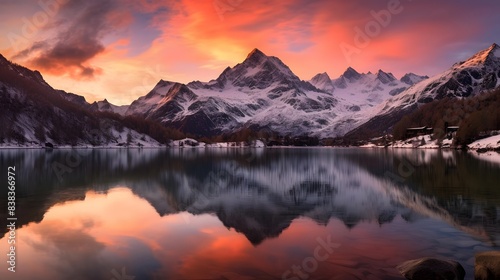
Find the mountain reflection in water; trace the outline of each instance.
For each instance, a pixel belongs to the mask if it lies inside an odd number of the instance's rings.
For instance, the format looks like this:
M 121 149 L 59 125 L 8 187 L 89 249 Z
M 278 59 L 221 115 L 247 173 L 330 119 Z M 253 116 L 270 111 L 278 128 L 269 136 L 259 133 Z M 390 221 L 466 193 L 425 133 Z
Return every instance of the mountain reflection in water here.
M 123 268 L 137 279 L 281 279 L 284 273 L 313 255 L 319 239 L 325 240 L 329 238 L 339 246 L 311 272 L 303 271 L 313 279 L 329 279 L 334 276 L 349 279 L 401 279 L 394 267 L 401 261 L 427 255 L 458 259 L 471 277 L 474 253 L 497 248 L 500 226 L 500 191 L 497 187 L 500 177 L 500 167 L 454 151 L 375 150 L 314 148 L 310 149 L 192 149 L 170 150 L 155 149 L 105 150 L 1 150 L 0 155 L 2 166 L 17 165 L 17 225 L 19 262 L 15 278 L 5 270 L 0 273 L 2 279 L 52 279 L 110 279 Z M 6 234 L 0 243 L 3 252 L 7 251 Z M 0 206 L 6 208 L 5 192 Z

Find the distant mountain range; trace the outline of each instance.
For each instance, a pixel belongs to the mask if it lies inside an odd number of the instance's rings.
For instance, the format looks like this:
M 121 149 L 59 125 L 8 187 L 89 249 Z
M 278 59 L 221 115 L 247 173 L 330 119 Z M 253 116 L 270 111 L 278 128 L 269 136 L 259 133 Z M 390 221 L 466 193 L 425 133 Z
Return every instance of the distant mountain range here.
M 128 142 L 156 145 L 160 143 L 145 132 L 140 132 L 122 122 L 119 117 L 102 113 L 111 113 L 145 119 L 196 137 L 227 135 L 246 129 L 271 132 L 278 135 L 295 137 L 304 135 L 322 138 L 345 137 L 355 139 L 363 139 L 391 132 L 392 127 L 403 116 L 411 112 L 423 104 L 446 97 L 466 98 L 500 86 L 500 47 L 494 44 L 487 49 L 479 52 L 468 60 L 454 64 L 450 69 L 431 78 L 409 73 L 398 80 L 393 74 L 379 70 L 375 73 L 360 73 L 350 67 L 338 78 L 332 80 L 327 73 L 316 74 L 310 81 L 301 80 L 279 58 L 267 55 L 255 48 L 242 63 L 227 68 L 215 79 L 208 82 L 195 81 L 185 84 L 162 80 L 148 93 L 126 106 L 116 106 L 105 100 L 90 104 L 81 96 L 54 89 L 46 83 L 40 73 L 12 63 L 0 55 L 0 123 L 6 128 L 0 134 L 0 143 L 34 143 L 53 142 L 59 144 L 84 145 L 88 144 L 111 145 Z M 105 131 L 99 128 L 107 123 Z
M 449 69 L 428 79 L 415 84 L 397 96 L 388 99 L 381 103 L 376 107 L 375 114 L 365 123 L 347 134 L 346 136 L 357 139 L 363 139 L 391 132 L 392 127 L 405 115 L 412 112 L 422 105 L 437 100 L 447 97 L 456 98 L 466 98 L 480 94 L 500 87 L 500 46 L 494 44 L 488 48 L 477 53 L 467 60 L 456 63 Z
M 380 70 L 375 74 L 361 74 L 349 67 L 338 79 L 331 80 L 327 73 L 317 74 L 309 81 L 300 80 L 281 60 L 272 56 L 267 56 L 258 49 L 254 49 L 241 64 L 226 68 L 218 78 L 206 83 L 195 81 L 185 85 L 161 80 L 151 92 L 133 102 L 125 113 L 139 115 L 180 129 L 185 132 L 199 136 L 211 136 L 223 133 L 230 133 L 243 128 L 250 128 L 254 130 L 267 130 L 283 135 L 297 136 L 302 135 L 313 135 L 321 138 L 341 136 L 368 118 L 372 108 L 389 98 L 400 93 L 414 83 L 427 78 L 410 73 L 406 75 L 402 81 L 397 80 L 391 73 L 386 73 Z
M 155 126 L 151 122 L 139 120 L 133 123 L 133 117 L 124 118 L 100 112 L 92 111 L 93 105 L 87 103 L 84 97 L 60 90 L 55 90 L 46 82 L 38 71 L 34 71 L 10 62 L 0 54 L 0 146 L 24 146 L 51 147 L 55 145 L 76 146 L 122 146 L 126 145 L 153 146 L 161 146 L 162 138 L 150 132 L 155 130 L 151 127 L 145 126 Z

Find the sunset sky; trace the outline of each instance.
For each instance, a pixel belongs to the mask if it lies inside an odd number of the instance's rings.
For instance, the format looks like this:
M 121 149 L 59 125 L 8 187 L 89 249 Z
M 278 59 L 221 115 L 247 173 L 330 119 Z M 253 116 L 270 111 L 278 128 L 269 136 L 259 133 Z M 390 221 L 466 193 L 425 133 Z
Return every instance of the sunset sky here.
M 51 86 L 86 96 L 87 101 L 107 99 L 114 104 L 128 104 L 138 97 L 144 95 L 161 79 L 188 83 L 194 80 L 208 81 L 215 78 L 227 67 L 240 63 L 253 48 L 258 48 L 266 54 L 278 57 L 302 79 L 307 80 L 319 72 L 326 72 L 335 79 L 350 65 L 360 72 L 376 71 L 380 68 L 399 77 L 408 72 L 430 75 L 438 73 L 495 42 L 500 44 L 500 1 L 431 0 L 334 1 L 290 0 L 286 1 L 244 0 L 29 0 L 2 0 L 0 14 L 2 19 L 0 23 L 0 53 L 14 62 L 40 71 Z

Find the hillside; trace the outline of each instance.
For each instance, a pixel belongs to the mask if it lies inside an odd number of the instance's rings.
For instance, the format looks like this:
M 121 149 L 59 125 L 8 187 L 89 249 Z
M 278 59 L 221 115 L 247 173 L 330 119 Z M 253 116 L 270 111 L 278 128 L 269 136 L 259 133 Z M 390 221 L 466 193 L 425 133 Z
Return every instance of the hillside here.
M 39 71 L 33 71 L 19 65 L 12 63 L 0 55 L 0 127 L 0 146 L 11 147 L 32 146 L 36 147 L 71 146 L 159 146 L 168 142 L 168 131 L 164 128 L 147 120 L 139 120 L 133 117 L 124 118 L 114 114 L 89 111 L 84 97 L 54 89 L 46 83 Z

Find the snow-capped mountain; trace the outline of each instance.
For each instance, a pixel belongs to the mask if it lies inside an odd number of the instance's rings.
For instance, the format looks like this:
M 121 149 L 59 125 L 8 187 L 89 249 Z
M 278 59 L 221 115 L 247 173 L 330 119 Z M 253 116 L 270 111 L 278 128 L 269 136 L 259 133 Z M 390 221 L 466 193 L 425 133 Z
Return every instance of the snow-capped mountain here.
M 375 74 L 371 73 L 360 73 L 350 67 L 338 78 L 328 81 L 328 76 L 323 74 L 319 74 L 314 77 L 322 77 L 321 84 L 331 84 L 335 87 L 334 91 L 329 91 L 336 97 L 344 100 L 360 107 L 360 110 L 366 110 L 393 96 L 397 95 L 409 87 L 408 81 L 419 82 L 427 77 L 421 76 L 411 73 L 405 75 L 401 80 L 397 80 L 392 73 L 388 73 L 380 70 Z M 322 86 L 317 84 L 318 78 L 314 81 L 309 81 L 314 85 Z
M 356 136 L 374 136 L 377 134 L 389 133 L 393 125 L 399 121 L 401 117 L 417 108 L 423 104 L 431 102 L 436 99 L 441 99 L 446 97 L 457 98 L 465 98 L 479 94 L 486 91 L 494 89 L 500 86 L 500 46 L 493 44 L 488 48 L 477 53 L 465 61 L 459 62 L 455 64 L 449 69 L 426 80 L 416 83 L 400 94 L 390 98 L 378 105 L 372 116 L 367 122 L 347 135 L 356 138 L 360 138 Z
M 317 88 L 326 92 L 333 93 L 335 89 L 334 83 L 326 72 L 325 72 L 315 75 L 309 82 Z
M 124 105 L 118 106 L 111 103 L 106 99 L 105 99 L 101 101 L 96 101 L 91 104 L 87 105 L 90 110 L 93 111 L 101 111 L 117 113 L 117 114 L 124 115 L 127 110 L 128 110 L 129 106 L 130 105 Z
M 89 143 L 89 127 L 107 120 L 97 112 L 112 112 L 125 116 L 137 116 L 195 136 L 214 136 L 233 133 L 249 128 L 255 131 L 263 130 L 284 136 L 312 136 L 322 138 L 341 136 L 364 138 L 390 132 L 391 128 L 401 117 L 417 108 L 421 104 L 446 97 L 464 98 L 498 87 L 500 83 L 500 47 L 494 43 L 491 47 L 478 53 L 466 61 L 458 63 L 448 70 L 431 78 L 408 73 L 399 80 L 391 73 L 379 70 L 375 73 L 361 73 L 350 67 L 338 78 L 332 80 L 327 73 L 316 74 L 310 81 L 302 81 L 279 58 L 266 55 L 257 48 L 250 52 L 244 61 L 232 67 L 228 67 L 215 79 L 208 82 L 195 81 L 185 84 L 162 80 L 148 93 L 126 106 L 116 106 L 105 100 L 89 104 L 82 96 L 54 89 L 44 81 L 40 73 L 11 63 L 4 58 L 0 57 L 0 88 L 2 101 L 1 106 L 6 108 L 0 116 L 7 127 L 0 139 L 5 142 L 21 141 L 33 143 L 48 141 L 78 144 Z M 105 142 L 121 142 L 124 134 L 118 130 L 101 138 Z M 57 132 L 47 138 L 49 132 L 62 127 L 66 128 L 61 133 L 63 140 L 57 138 Z M 132 139 L 145 137 L 131 131 Z M 118 117 L 108 114 L 107 118 L 114 117 L 113 122 L 120 122 Z M 50 122 L 41 121 L 45 115 Z M 72 120 L 60 124 L 65 119 Z
M 406 73 L 400 80 L 400 81 L 407 84 L 411 86 L 420 82 L 424 80 L 430 78 L 427 76 L 420 76 L 413 73 Z
M 40 73 L 12 63 L 0 55 L 0 146 L 39 146 L 67 145 L 103 145 L 110 146 L 128 143 L 141 143 L 141 145 L 160 145 L 157 141 L 126 126 L 117 119 L 111 119 L 95 115 L 86 109 L 88 104 L 82 96 L 54 89 L 45 81 Z
M 492 46 L 485 50 L 479 52 L 467 60 L 453 65 L 450 69 L 427 80 L 425 82 L 414 85 L 403 94 L 395 98 L 388 100 L 386 104 L 394 108 L 402 106 L 410 106 L 416 103 L 428 103 L 435 99 L 440 99 L 446 97 L 467 97 L 489 90 L 496 88 L 500 85 L 499 79 L 500 73 L 500 47 L 494 43 Z M 389 108 L 383 111 L 390 110 Z
M 162 80 L 146 95 L 134 101 L 126 112 L 127 115 L 140 115 L 153 120 L 159 121 L 165 125 L 179 128 L 183 131 L 197 136 L 209 136 L 233 132 L 246 127 L 256 130 L 265 129 L 284 135 L 296 136 L 305 134 L 321 137 L 332 137 L 342 135 L 367 119 L 367 115 L 374 106 L 406 89 L 409 85 L 396 79 L 392 74 L 380 70 L 375 74 L 361 74 L 349 67 L 338 79 L 332 80 L 327 73 L 318 74 L 308 82 L 300 79 L 279 58 L 267 55 L 255 48 L 243 62 L 233 67 L 227 67 L 217 79 L 207 82 L 194 81 L 185 85 Z
M 327 134 L 338 133 L 332 126 L 341 115 L 349 112 L 351 104 L 342 104 L 329 93 L 317 88 L 308 82 L 300 80 L 282 61 L 275 57 L 267 56 L 256 48 L 247 57 L 243 62 L 233 67 L 227 67 L 218 78 L 206 83 L 195 81 L 186 85 L 172 82 L 160 81 L 151 92 L 133 102 L 125 114 L 129 115 L 134 114 L 158 121 L 167 126 L 173 126 L 181 129 L 185 132 L 201 136 L 232 132 L 245 127 L 251 127 L 255 129 L 265 128 L 285 134 L 296 135 L 314 133 L 318 134 L 325 130 L 330 130 Z
M 336 79 L 331 80 L 326 73 L 318 74 L 309 82 L 322 90 L 330 93 L 342 103 L 348 105 L 351 112 L 340 116 L 336 125 L 343 128 L 342 130 L 346 132 L 363 123 L 374 114 L 374 108 L 382 102 L 401 93 L 409 87 L 411 83 L 416 83 L 427 78 L 426 76 L 421 76 L 411 73 L 406 74 L 401 80 L 397 80 L 392 73 L 389 73 L 379 70 L 374 74 L 370 72 L 368 73 L 360 73 L 349 66 L 341 76 Z M 328 137 L 337 136 L 338 134 L 327 135 L 323 134 Z
M 299 79 L 281 60 L 276 57 L 266 55 L 258 49 L 255 49 L 250 52 L 245 60 L 241 63 L 233 67 L 227 67 L 217 79 L 209 82 L 205 87 L 212 89 L 223 89 L 240 88 L 259 89 L 264 90 L 276 85 L 282 86 L 270 91 L 275 99 L 280 96 L 287 90 L 294 89 L 301 92 L 308 91 L 317 91 L 317 89 L 310 84 Z

